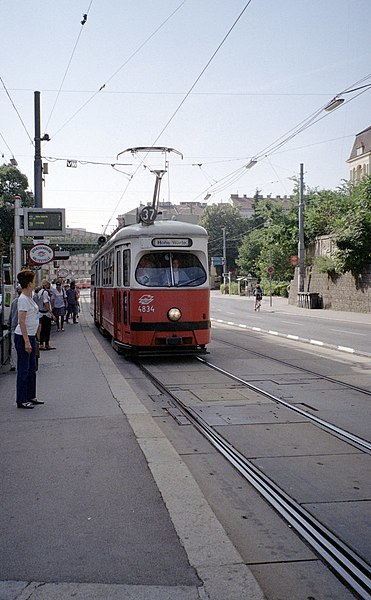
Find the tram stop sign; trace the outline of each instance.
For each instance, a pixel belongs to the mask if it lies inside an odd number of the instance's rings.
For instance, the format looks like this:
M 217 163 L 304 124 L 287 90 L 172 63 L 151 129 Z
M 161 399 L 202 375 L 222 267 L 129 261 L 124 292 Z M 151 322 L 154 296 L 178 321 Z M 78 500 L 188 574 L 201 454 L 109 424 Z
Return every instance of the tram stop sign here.
M 32 263 L 36 265 L 42 265 L 46 264 L 50 262 L 54 259 L 54 251 L 48 244 L 42 243 L 38 243 L 33 246 L 29 251 L 29 258 Z

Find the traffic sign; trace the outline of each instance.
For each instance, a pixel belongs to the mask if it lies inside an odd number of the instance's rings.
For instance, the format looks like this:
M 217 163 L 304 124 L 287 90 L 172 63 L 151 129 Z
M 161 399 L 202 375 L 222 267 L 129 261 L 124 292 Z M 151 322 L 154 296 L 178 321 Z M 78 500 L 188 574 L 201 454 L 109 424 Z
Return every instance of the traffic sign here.
M 65 268 L 61 268 L 57 270 L 57 276 L 63 278 L 63 279 L 67 277 L 69 273 L 69 271 Z
M 214 266 L 222 266 L 223 264 L 223 257 L 211 257 L 211 261 Z
M 54 252 L 52 248 L 46 244 L 40 243 L 33 246 L 29 251 L 29 257 L 32 262 L 37 265 L 41 265 L 46 264 L 50 262 L 54 259 Z
M 70 251 L 59 250 L 55 250 L 54 252 L 54 256 L 55 260 L 68 260 L 70 257 Z
M 275 270 L 273 266 L 269 266 L 267 269 L 268 273 L 271 274 L 275 271 Z

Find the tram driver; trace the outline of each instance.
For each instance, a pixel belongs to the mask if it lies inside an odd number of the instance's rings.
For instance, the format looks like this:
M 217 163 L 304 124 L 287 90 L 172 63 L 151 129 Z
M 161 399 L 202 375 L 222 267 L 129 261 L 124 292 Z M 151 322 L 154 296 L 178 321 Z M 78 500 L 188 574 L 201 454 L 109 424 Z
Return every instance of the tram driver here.
M 174 285 L 177 286 L 185 283 L 190 280 L 185 269 L 181 268 L 180 260 L 177 258 L 173 258 L 172 263 L 172 269 Z

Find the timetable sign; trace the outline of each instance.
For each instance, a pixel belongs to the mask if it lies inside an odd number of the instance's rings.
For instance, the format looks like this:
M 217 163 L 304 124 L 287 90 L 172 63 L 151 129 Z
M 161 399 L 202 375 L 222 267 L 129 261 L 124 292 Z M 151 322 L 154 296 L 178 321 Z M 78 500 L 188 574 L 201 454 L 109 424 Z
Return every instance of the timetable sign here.
M 24 230 L 25 236 L 57 236 L 65 234 L 65 209 L 54 209 L 32 208 L 24 208 Z

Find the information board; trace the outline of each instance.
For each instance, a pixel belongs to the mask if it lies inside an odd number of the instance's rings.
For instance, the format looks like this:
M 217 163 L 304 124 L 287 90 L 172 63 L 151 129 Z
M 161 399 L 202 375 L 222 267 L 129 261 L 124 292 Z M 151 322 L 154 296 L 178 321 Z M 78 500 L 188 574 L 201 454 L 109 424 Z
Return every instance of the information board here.
M 65 209 L 55 209 L 33 208 L 24 208 L 24 230 L 25 236 L 43 236 L 47 235 L 50 236 L 65 235 Z

